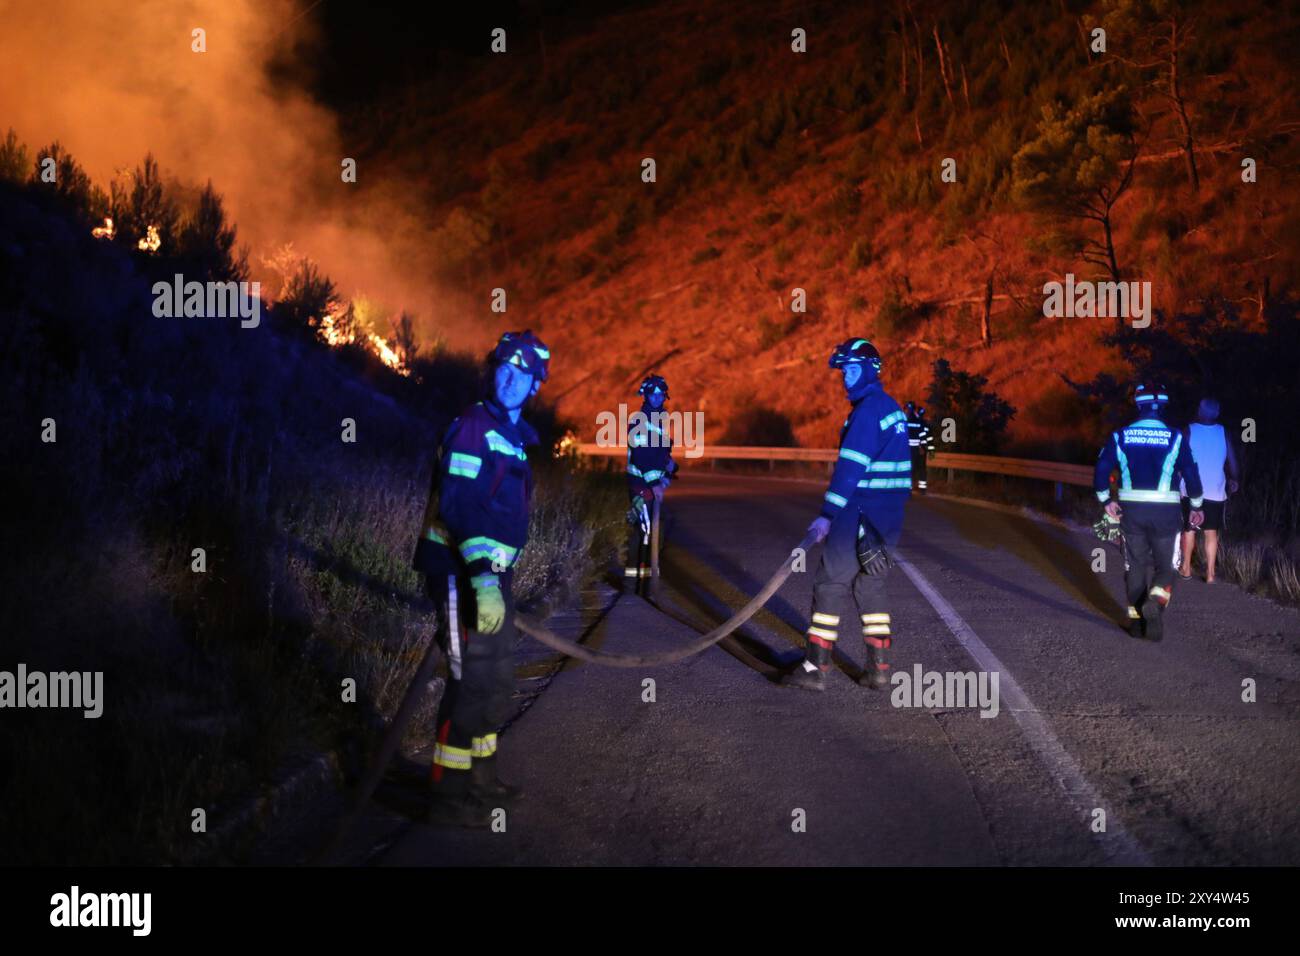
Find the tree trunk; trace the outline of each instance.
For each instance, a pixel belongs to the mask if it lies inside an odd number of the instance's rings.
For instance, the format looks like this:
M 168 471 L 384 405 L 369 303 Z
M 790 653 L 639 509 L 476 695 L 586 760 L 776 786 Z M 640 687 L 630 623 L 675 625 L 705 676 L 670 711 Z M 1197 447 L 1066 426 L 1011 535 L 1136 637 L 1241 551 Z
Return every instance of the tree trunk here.
M 991 347 L 991 307 L 993 295 L 993 278 L 991 274 L 986 280 L 983 310 L 981 321 L 981 342 L 984 348 Z
M 1113 239 L 1109 208 L 1108 207 L 1102 218 L 1105 240 L 1105 246 L 1112 278 L 1116 282 L 1121 280 L 1120 272 L 1118 268 Z
M 1170 65 L 1169 74 L 1170 92 L 1179 120 L 1183 136 L 1183 147 L 1188 175 L 1194 192 L 1199 190 L 1199 177 L 1195 160 L 1194 141 L 1186 108 L 1179 85 L 1178 60 L 1178 25 L 1176 17 L 1170 19 Z

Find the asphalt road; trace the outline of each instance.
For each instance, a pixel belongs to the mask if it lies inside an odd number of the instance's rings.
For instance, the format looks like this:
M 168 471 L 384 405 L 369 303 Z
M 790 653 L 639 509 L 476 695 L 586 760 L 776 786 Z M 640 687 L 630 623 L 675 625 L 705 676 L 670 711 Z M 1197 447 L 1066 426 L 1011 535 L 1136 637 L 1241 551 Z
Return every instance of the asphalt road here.
M 997 671 L 1001 704 L 996 717 L 981 717 L 979 707 L 893 706 L 893 690 L 869 691 L 851 682 L 863 645 L 850 631 L 839 640 L 841 664 L 822 695 L 780 687 L 771 678 L 774 667 L 799 659 L 818 549 L 728 649 L 719 646 L 681 664 L 632 672 L 571 663 L 554 676 L 501 738 L 502 776 L 528 787 L 527 798 L 506 814 L 504 832 L 435 829 L 376 803 L 350 841 L 353 862 L 374 864 L 823 865 L 1217 865 L 1300 864 L 1300 613 L 1223 584 L 1177 583 L 1163 644 L 1137 642 L 1123 633 L 1122 560 L 1109 548 L 1105 574 L 1091 571 L 1093 537 L 1053 525 L 957 502 L 912 498 L 900 550 L 905 563 L 889 576 L 895 673 Z M 697 635 L 681 618 L 712 627 L 755 592 L 796 544 L 818 507 L 820 487 L 803 482 L 692 475 L 670 491 L 663 558 L 668 615 L 635 597 L 619 598 L 591 637 L 607 649 L 634 652 L 668 648 Z M 1255 702 L 1242 701 L 1245 679 L 1255 682 Z

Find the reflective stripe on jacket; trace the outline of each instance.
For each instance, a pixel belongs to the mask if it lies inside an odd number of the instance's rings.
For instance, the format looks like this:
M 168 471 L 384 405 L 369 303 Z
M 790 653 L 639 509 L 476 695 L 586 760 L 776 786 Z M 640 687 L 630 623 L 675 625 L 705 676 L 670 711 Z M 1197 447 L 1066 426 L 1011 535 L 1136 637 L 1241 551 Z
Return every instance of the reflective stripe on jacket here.
M 1110 475 L 1119 471 L 1118 495 L 1120 501 L 1179 504 L 1180 499 L 1178 479 L 1185 483 L 1192 506 L 1198 508 L 1203 504 L 1200 476 L 1184 433 L 1156 418 L 1143 418 L 1113 433 L 1102 447 L 1094 474 L 1094 489 L 1099 500 L 1104 502 L 1110 498 Z
M 852 500 L 878 493 L 911 495 L 911 456 L 908 440 L 906 414 L 878 382 L 873 382 L 855 404 L 841 431 L 840 449 L 821 511 L 822 517 L 833 518 Z
M 507 413 L 491 399 L 473 405 L 448 426 L 439 449 L 432 490 L 426 510 L 415 562 L 417 569 L 429 572 L 443 570 L 448 558 L 480 582 L 514 566 L 527 540 L 532 477 L 525 448 L 538 442 L 537 434 L 525 421 L 511 422 Z
M 657 411 L 644 403 L 641 410 L 646 420 L 636 419 L 636 424 L 629 427 L 627 465 L 628 491 L 635 498 L 643 489 L 661 484 L 676 471 L 676 464 L 672 458 L 672 439 L 663 425 L 667 422 L 667 413 L 661 409 Z

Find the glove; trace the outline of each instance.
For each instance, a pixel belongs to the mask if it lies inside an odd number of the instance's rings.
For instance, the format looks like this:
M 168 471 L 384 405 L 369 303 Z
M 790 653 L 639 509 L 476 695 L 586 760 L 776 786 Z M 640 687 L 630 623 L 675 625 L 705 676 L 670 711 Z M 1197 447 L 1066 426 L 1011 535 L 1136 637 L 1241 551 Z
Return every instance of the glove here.
M 1109 510 L 1103 513 L 1102 518 L 1093 525 L 1094 534 L 1103 542 L 1118 544 L 1122 538 L 1122 533 L 1120 529 L 1120 517 L 1111 514 Z
M 504 622 L 506 612 L 504 599 L 499 584 L 483 582 L 474 584 L 477 613 L 476 631 L 486 634 L 495 634 L 499 632 Z
M 894 564 L 883 539 L 870 523 L 863 521 L 859 524 L 857 547 L 857 554 L 861 568 L 869 577 L 886 573 Z
M 829 531 L 830 525 L 830 519 L 820 516 L 809 525 L 807 530 L 815 533 L 817 542 L 823 541 L 826 537 Z
M 663 483 L 655 486 L 652 491 L 655 500 L 662 504 L 665 489 L 667 485 L 667 480 L 665 479 Z
M 645 497 L 639 495 L 633 499 L 627 516 L 630 523 L 639 525 L 643 537 L 648 536 L 650 528 L 650 514 Z

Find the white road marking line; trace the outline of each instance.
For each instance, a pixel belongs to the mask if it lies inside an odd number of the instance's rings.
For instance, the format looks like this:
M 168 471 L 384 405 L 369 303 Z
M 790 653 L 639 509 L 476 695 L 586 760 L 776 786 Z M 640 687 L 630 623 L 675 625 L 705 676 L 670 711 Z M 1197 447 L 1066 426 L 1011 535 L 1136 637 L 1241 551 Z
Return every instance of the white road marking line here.
M 1081 825 L 1088 826 L 1095 808 L 1107 809 L 1107 832 L 1093 836 L 1104 838 L 1110 862 L 1118 864 L 1151 866 L 1153 862 L 1148 852 L 1126 828 L 1085 776 L 1081 768 L 1056 737 L 1046 721 L 1005 666 L 912 563 L 897 557 L 896 562 L 939 615 L 953 635 L 982 670 L 999 673 L 999 689 L 1004 709 L 1009 710 L 1041 761 L 1057 782 L 1073 809 L 1080 815 Z

